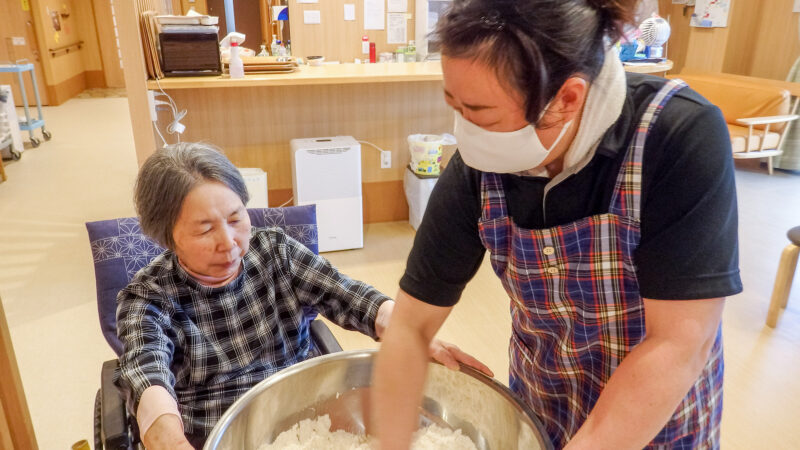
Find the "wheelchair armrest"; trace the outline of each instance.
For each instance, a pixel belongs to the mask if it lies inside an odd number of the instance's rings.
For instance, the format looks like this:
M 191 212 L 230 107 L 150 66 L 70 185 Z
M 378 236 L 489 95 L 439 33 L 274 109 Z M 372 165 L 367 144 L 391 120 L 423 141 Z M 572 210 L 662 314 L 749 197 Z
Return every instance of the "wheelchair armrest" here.
M 321 320 L 317 319 L 312 321 L 310 328 L 311 337 L 316 347 L 320 350 L 322 354 L 326 354 L 343 351 L 338 342 L 328 327 Z
M 104 449 L 128 449 L 132 446 L 129 431 L 128 416 L 125 405 L 125 401 L 122 394 L 114 383 L 114 379 L 115 371 L 118 370 L 118 360 L 111 360 L 103 363 L 101 378 L 101 438 L 104 445 Z

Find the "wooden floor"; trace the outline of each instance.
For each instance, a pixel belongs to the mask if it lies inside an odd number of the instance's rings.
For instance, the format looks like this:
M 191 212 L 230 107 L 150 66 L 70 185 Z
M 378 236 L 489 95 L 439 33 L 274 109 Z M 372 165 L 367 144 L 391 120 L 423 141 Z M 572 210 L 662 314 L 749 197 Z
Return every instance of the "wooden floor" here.
M 89 439 L 92 434 L 92 406 L 102 361 L 114 357 L 100 334 L 97 318 L 91 256 L 83 222 L 132 215 L 131 188 L 137 170 L 125 98 L 73 99 L 61 106 L 44 110 L 48 126 L 54 133 L 53 140 L 25 153 L 20 161 L 6 163 L 8 181 L 0 184 L 0 289 L 39 443 L 41 449 L 63 449 L 80 439 Z M 740 215 L 740 256 L 745 292 L 728 300 L 724 318 L 726 369 L 723 447 L 738 449 L 800 449 L 800 276 L 776 330 L 764 327 L 770 293 L 780 253 L 787 242 L 785 231 L 800 223 L 800 175 L 777 172 L 771 178 L 766 171 L 750 162 L 737 168 Z M 488 364 L 502 382 L 507 380 L 507 342 L 510 332 L 507 298 L 486 261 L 441 332 L 439 337 L 456 343 Z M 371 283 L 388 294 L 395 294 L 414 235 L 407 223 L 388 223 L 366 226 L 365 249 L 326 254 L 345 273 Z M 335 333 L 346 349 L 374 347 L 373 341 L 336 328 Z

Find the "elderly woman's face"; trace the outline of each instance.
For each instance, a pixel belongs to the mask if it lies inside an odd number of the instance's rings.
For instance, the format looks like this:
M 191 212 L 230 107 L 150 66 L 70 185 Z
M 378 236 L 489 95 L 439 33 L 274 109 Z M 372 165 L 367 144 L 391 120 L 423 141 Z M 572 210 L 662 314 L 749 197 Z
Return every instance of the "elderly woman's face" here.
M 214 278 L 228 278 L 236 274 L 249 245 L 251 225 L 247 211 L 238 195 L 222 183 L 216 182 L 203 182 L 191 190 L 184 200 L 179 216 L 173 230 L 173 236 L 176 247 L 175 251 L 181 262 L 194 273 Z

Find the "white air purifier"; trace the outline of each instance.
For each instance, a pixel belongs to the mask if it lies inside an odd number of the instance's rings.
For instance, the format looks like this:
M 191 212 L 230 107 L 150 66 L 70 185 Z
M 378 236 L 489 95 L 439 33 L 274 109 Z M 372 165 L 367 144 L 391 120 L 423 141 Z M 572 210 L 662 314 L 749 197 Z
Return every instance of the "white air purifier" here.
M 292 164 L 292 180 L 295 205 L 316 204 L 319 252 L 323 252 L 357 248 L 363 248 L 363 228 L 361 166 L 361 145 L 351 136 L 339 136 L 322 138 L 296 139 L 291 140 Z

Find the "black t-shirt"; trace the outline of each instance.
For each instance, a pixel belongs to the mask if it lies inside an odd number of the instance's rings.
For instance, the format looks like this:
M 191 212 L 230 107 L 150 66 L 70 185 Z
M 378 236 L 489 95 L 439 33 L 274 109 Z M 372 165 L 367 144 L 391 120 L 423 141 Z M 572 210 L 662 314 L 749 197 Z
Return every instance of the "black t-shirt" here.
M 643 156 L 641 239 L 634 256 L 640 293 L 643 298 L 686 300 L 722 297 L 742 292 L 738 266 L 738 233 L 734 169 L 728 131 L 720 110 L 691 89 L 685 88 L 674 95 L 661 112 L 646 141 Z M 400 286 L 407 293 L 427 303 L 442 306 L 453 306 L 480 265 L 485 251 L 479 237 L 478 224 L 481 214 L 480 171 L 468 167 L 457 152 L 436 183 L 414 242 Z M 551 179 L 502 174 L 509 214 L 517 225 L 526 228 L 547 228 L 565 224 L 590 216 L 608 212 L 617 176 L 634 133 L 646 108 L 666 81 L 660 78 L 628 73 L 626 99 L 619 119 L 609 130 L 586 166 L 549 188 L 544 202 L 545 187 Z

